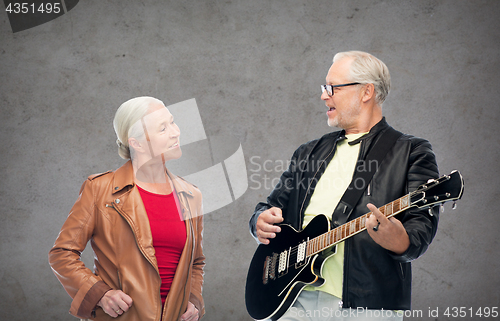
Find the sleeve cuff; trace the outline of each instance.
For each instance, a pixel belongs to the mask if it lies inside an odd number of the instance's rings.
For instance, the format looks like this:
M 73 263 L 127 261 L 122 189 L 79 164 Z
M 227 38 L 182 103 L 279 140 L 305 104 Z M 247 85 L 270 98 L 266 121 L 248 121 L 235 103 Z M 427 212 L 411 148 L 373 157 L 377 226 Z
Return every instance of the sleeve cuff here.
M 102 281 L 98 281 L 93 285 L 85 295 L 81 303 L 76 312 L 70 311 L 70 313 L 82 318 L 92 318 L 92 313 L 98 303 L 105 293 L 112 289 L 112 288 Z
M 192 293 L 190 295 L 189 301 L 194 304 L 194 306 L 198 309 L 199 313 L 199 318 L 200 318 L 204 315 L 205 311 L 204 310 L 204 306 L 202 302 Z

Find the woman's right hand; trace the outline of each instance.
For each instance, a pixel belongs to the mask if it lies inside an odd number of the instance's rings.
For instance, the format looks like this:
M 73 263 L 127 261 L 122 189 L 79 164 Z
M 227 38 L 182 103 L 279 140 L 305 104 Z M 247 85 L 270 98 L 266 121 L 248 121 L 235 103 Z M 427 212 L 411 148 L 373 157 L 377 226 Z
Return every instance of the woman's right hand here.
M 101 307 L 104 311 L 106 313 L 112 317 L 115 318 L 124 313 L 127 312 L 132 305 L 133 301 L 132 298 L 120 290 L 111 290 L 106 292 L 97 305 Z

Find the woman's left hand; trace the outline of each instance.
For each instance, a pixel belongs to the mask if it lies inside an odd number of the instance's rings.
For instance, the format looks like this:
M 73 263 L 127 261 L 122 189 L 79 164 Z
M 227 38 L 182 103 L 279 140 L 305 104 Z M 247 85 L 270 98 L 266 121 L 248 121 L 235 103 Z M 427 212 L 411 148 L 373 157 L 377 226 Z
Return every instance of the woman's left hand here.
M 197 321 L 199 317 L 199 312 L 197 308 L 195 307 L 193 303 L 189 302 L 188 301 L 188 306 L 186 312 L 181 316 L 180 321 Z

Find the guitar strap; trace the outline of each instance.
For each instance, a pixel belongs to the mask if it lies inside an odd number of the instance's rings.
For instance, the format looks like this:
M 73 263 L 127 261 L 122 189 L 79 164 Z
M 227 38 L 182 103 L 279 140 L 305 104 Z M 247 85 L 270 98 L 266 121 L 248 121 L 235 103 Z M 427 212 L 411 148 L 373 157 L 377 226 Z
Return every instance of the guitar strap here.
M 389 127 L 381 136 L 368 153 L 364 160 L 358 161 L 353 178 L 349 186 L 343 195 L 337 206 L 332 214 L 332 221 L 335 228 L 347 222 L 355 206 L 364 192 L 385 156 L 402 134 L 391 127 Z M 363 170 L 357 170 L 360 166 Z

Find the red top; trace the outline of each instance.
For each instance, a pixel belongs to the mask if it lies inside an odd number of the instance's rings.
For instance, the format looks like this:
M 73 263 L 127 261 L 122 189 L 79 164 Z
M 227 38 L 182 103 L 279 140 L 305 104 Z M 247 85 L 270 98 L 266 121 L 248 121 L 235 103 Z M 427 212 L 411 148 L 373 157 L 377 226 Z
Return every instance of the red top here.
M 181 218 L 180 211 L 176 203 L 177 196 L 175 192 L 167 195 L 156 194 L 146 191 L 138 186 L 139 191 L 147 213 L 149 220 L 158 267 L 160 275 L 162 281 L 160 291 L 163 306 L 170 289 L 180 257 L 183 251 L 187 237 L 185 223 Z

